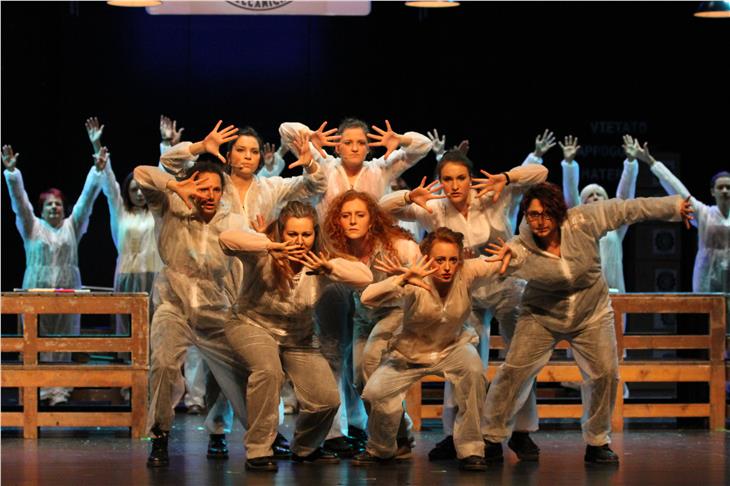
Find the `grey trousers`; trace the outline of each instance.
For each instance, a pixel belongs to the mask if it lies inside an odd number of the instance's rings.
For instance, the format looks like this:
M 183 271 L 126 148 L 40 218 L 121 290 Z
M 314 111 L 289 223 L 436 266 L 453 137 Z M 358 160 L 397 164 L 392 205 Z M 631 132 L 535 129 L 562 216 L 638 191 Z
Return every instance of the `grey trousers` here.
M 618 363 L 613 313 L 608 313 L 579 331 L 568 334 L 558 333 L 545 328 L 530 316 L 521 316 L 504 364 L 499 370 L 488 391 L 483 431 L 486 439 L 493 442 L 500 442 L 509 437 L 514 426 L 516 413 L 522 406 L 533 387 L 533 382 L 539 371 L 547 364 L 558 341 L 565 339 L 569 341 L 574 353 L 575 359 L 583 377 L 581 388 L 584 412 L 581 422 L 584 441 L 590 445 L 599 446 L 610 443 L 611 417 L 616 398 L 618 379 Z
M 384 364 L 377 369 L 366 384 L 363 394 L 363 400 L 369 405 L 370 415 L 368 428 L 369 436 L 367 451 L 376 457 L 389 458 L 395 455 L 397 448 L 396 439 L 403 415 L 402 402 L 408 389 L 426 375 L 441 375 L 454 384 L 454 397 L 458 407 L 454 428 L 454 441 L 458 458 L 484 455 L 484 445 L 480 427 L 482 409 L 486 396 L 487 383 L 484 374 L 481 360 L 474 346 L 469 343 L 457 347 L 438 363 L 431 365 L 415 365 L 407 362 L 395 355 L 391 355 Z
M 279 422 L 279 407 L 281 390 L 286 374 L 291 381 L 299 404 L 299 412 L 291 448 L 296 455 L 305 456 L 315 451 L 325 439 L 340 404 L 338 388 L 330 366 L 318 349 L 282 347 L 266 330 L 235 320 L 226 329 L 226 335 L 234 350 L 250 373 L 246 393 L 248 419 L 245 443 L 248 459 L 273 455 L 272 445 L 276 436 Z
M 245 426 L 246 414 L 244 396 L 246 373 L 242 366 L 236 362 L 234 354 L 227 342 L 222 329 L 193 329 L 188 320 L 175 306 L 165 303 L 157 308 L 153 317 L 151 329 L 151 341 L 150 400 L 147 419 L 148 435 L 156 424 L 161 430 L 170 431 L 174 418 L 174 408 L 183 395 L 185 388 L 181 369 L 189 346 L 197 346 L 225 396 L 219 396 L 214 405 L 209 408 L 208 417 L 205 422 L 209 433 L 223 433 L 231 429 L 233 414 L 230 406 Z

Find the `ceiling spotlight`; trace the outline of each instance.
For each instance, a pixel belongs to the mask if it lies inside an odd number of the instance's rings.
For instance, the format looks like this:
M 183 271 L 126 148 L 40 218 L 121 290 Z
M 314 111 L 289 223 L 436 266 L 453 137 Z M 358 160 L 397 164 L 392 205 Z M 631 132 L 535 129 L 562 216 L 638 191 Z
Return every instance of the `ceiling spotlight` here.
M 712 1 L 708 2 L 701 2 L 697 10 L 694 14 L 695 17 L 708 18 L 730 18 L 730 1 Z
M 445 0 L 440 1 L 424 0 L 416 0 L 412 1 L 406 1 L 405 5 L 410 7 L 431 8 L 441 8 L 456 7 L 460 5 L 459 1 Z
M 159 0 L 108 0 L 107 4 L 111 6 L 128 7 L 148 7 L 161 5 L 162 2 Z

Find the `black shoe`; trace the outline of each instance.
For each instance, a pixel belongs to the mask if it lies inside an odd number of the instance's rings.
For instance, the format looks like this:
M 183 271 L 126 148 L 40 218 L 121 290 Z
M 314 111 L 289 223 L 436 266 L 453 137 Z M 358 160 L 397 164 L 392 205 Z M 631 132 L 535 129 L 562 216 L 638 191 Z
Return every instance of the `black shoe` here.
M 273 454 L 274 458 L 279 459 L 286 459 L 290 458 L 292 454 L 288 440 L 280 433 L 278 433 L 272 446 Z
M 151 438 L 151 450 L 147 462 L 147 467 L 155 468 L 158 467 L 165 467 L 169 465 L 168 448 L 168 444 L 169 432 L 155 428 L 151 431 L 156 437 Z
M 487 467 L 487 463 L 483 457 L 473 455 L 459 460 L 459 469 L 469 471 L 486 471 Z
M 252 471 L 267 472 L 278 472 L 278 467 L 272 456 L 265 456 L 252 459 L 247 459 L 245 465 L 246 470 Z
M 348 428 L 348 434 L 351 438 L 359 440 L 366 443 L 368 439 L 367 433 L 363 430 L 357 427 L 350 425 Z
M 229 453 L 225 434 L 210 434 L 207 452 L 207 458 L 212 459 L 226 459 L 229 457 Z
M 453 440 L 453 436 L 449 435 L 439 442 L 436 445 L 428 454 L 429 461 L 451 460 L 456 459 L 456 455 L 457 456 Z
M 514 432 L 508 442 L 508 446 L 513 450 L 521 461 L 538 461 L 540 449 L 530 437 L 528 432 Z
M 353 457 L 351 464 L 355 466 L 369 466 L 376 465 L 389 462 L 393 460 L 393 458 L 380 458 L 369 453 L 370 452 L 365 451 L 365 452 L 360 453 Z
M 603 464 L 619 464 L 619 457 L 611 450 L 608 444 L 601 446 L 595 446 L 587 445 L 584 459 L 586 463 Z
M 320 447 L 310 454 L 306 456 L 300 456 L 295 453 L 292 453 L 291 460 L 298 463 L 317 464 L 339 464 L 340 461 L 337 455 Z
M 187 414 L 190 415 L 202 415 L 204 412 L 204 408 L 199 405 L 195 404 L 188 407 L 187 408 Z
M 325 440 L 323 444 L 323 448 L 328 452 L 336 454 L 339 458 L 351 458 L 357 453 L 354 447 L 343 437 L 336 437 L 336 438 Z
M 503 452 L 501 443 L 495 443 L 485 440 L 485 454 L 484 458 L 487 464 L 496 463 L 503 463 Z
M 353 456 L 362 452 L 365 451 L 367 443 L 367 439 L 363 441 L 362 439 L 353 437 L 346 436 L 344 437 L 345 441 L 351 445 L 353 450 Z

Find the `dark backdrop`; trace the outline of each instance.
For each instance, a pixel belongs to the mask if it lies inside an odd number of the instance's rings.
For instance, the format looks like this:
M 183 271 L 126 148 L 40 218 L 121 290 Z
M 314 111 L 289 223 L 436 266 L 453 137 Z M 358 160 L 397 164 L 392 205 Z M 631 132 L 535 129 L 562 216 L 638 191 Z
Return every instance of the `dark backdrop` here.
M 104 142 L 110 149 L 119 180 L 137 164 L 157 162 L 160 113 L 176 118 L 185 129 L 185 139 L 201 139 L 217 119 L 256 126 L 268 141 L 276 141 L 279 122 L 296 119 L 315 127 L 324 118 L 335 124 L 344 116 L 353 115 L 381 125 L 387 117 L 397 131 L 439 129 L 447 134 L 449 146 L 466 137 L 472 142 L 470 155 L 479 166 L 501 171 L 518 164 L 531 149 L 535 135 L 547 126 L 561 136 L 571 133 L 581 137 L 583 184 L 596 181 L 614 192 L 621 166 L 620 135 L 627 131 L 649 141 L 658 156 L 671 160 L 692 193 L 710 203 L 709 177 L 728 166 L 730 21 L 693 18 L 694 3 L 463 3 L 460 8 L 426 11 L 404 7 L 400 2 L 374 3 L 369 17 L 151 16 L 143 10 L 110 7 L 103 3 L 2 3 L 2 141 L 21 153 L 19 161 L 32 202 L 48 186 L 57 186 L 75 201 L 92 160 L 83 120 L 97 114 L 105 125 Z M 107 206 L 102 194 L 96 203 L 89 230 L 80 247 L 81 274 L 85 284 L 111 286 L 116 253 L 110 237 Z M 7 195 L 2 196 L 2 290 L 21 285 L 24 264 L 23 250 Z M 682 235 L 682 288 L 689 290 L 696 235 L 695 229 Z M 430 156 L 405 176 L 411 184 L 432 171 L 434 159 Z M 558 147 L 545 157 L 553 182 L 561 183 Z M 642 166 L 638 194 L 661 193 Z M 626 254 L 628 264 L 636 244 L 631 230 Z M 632 265 L 626 264 L 629 290 L 644 290 L 631 285 Z

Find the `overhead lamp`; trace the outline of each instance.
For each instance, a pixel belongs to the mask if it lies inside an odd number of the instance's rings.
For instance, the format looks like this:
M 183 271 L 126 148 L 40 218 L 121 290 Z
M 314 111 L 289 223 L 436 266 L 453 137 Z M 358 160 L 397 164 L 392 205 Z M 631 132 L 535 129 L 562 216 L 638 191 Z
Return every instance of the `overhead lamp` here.
M 163 1 L 157 0 L 108 0 L 107 4 L 111 6 L 128 7 L 149 7 L 161 5 Z
M 730 18 L 730 1 L 712 1 L 708 2 L 701 2 L 697 10 L 694 14 L 695 17 L 708 18 Z
M 440 1 L 430 0 L 415 0 L 413 1 L 406 1 L 405 5 L 410 7 L 431 8 L 441 8 L 456 7 L 460 5 L 460 2 L 451 0 L 444 0 Z

